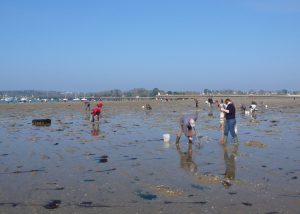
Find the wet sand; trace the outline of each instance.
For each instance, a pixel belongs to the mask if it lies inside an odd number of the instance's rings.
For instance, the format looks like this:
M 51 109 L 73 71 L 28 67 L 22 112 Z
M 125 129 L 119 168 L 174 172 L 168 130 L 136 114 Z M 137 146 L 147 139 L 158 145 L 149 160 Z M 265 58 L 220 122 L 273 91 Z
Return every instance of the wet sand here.
M 147 102 L 143 101 L 119 102 L 104 102 L 103 113 L 99 126 L 91 123 L 82 103 L 2 104 L 0 110 L 0 213 L 228 213 L 232 214 L 249 213 L 299 213 L 300 199 L 300 99 L 285 98 L 264 98 L 256 99 L 259 110 L 255 118 L 237 112 L 239 146 L 234 146 L 232 141 L 225 147 L 220 144 L 221 132 L 219 126 L 219 113 L 215 107 L 212 116 L 208 115 L 209 111 L 204 99 L 199 101 L 199 117 L 195 127 L 199 135 L 190 148 L 187 143 L 187 139 L 183 136 L 180 141 L 180 146 L 176 147 L 174 143 L 180 117 L 183 113 L 196 111 L 194 100 L 174 101 L 165 102 L 153 100 L 149 102 L 153 109 L 149 111 L 140 108 Z M 48 118 L 52 120 L 51 126 L 46 127 L 32 126 L 32 119 Z M 242 103 L 250 106 L 251 100 L 247 98 L 232 98 L 237 107 Z M 162 137 L 165 132 L 171 134 L 171 143 L 164 143 Z

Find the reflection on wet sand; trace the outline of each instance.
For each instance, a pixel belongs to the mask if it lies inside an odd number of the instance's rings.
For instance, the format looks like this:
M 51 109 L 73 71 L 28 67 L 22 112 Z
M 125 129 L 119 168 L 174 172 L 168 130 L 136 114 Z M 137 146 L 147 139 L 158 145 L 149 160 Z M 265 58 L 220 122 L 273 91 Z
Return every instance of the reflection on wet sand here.
M 95 123 L 95 121 L 92 125 L 91 135 L 94 136 L 99 136 L 100 134 L 100 132 L 99 123 Z
M 183 152 L 181 149 L 179 144 L 176 144 L 176 148 L 180 157 L 180 164 L 181 168 L 182 168 L 186 171 L 190 173 L 191 173 L 195 174 L 197 171 L 197 166 L 195 162 L 193 160 L 193 156 L 192 145 L 193 145 L 192 143 L 188 143 L 188 148 L 187 152 Z
M 228 148 L 227 144 L 224 144 L 223 147 L 224 156 L 225 168 L 224 179 L 222 182 L 223 186 L 226 188 L 230 187 L 233 184 L 231 183 L 234 179 L 235 181 L 236 169 L 236 163 L 235 163 L 237 155 L 239 144 L 235 143 L 236 144 L 233 144 L 232 152 L 230 153 L 228 152 Z
M 255 123 L 250 121 L 250 115 L 237 115 L 240 139 L 240 147 L 229 144 L 222 146 L 218 144 L 218 140 L 223 133 L 219 128 L 219 117 L 208 117 L 207 108 L 202 97 L 199 101 L 199 114 L 198 129 L 201 134 L 201 147 L 194 144 L 180 143 L 176 149 L 174 142 L 168 144 L 161 141 L 162 133 L 174 133 L 178 130 L 177 119 L 189 106 L 194 107 L 194 100 L 162 102 L 153 100 L 149 101 L 154 110 L 145 112 L 141 108 L 142 102 L 108 102 L 105 111 L 105 118 L 98 124 L 89 122 L 89 114 L 82 107 L 82 103 L 49 104 L 0 105 L 0 181 L 1 185 L 0 204 L 0 213 L 45 213 L 52 209 L 57 213 L 173 213 L 214 213 L 299 213 L 300 172 L 299 167 L 300 100 L 292 103 L 288 100 L 267 100 L 269 108 L 264 112 L 259 109 Z M 51 118 L 51 127 L 33 127 L 31 121 L 35 118 Z M 219 113 L 217 108 L 212 108 L 215 116 Z M 239 160 L 235 160 L 234 156 L 238 153 Z M 241 99 L 236 103 L 246 102 L 248 101 Z

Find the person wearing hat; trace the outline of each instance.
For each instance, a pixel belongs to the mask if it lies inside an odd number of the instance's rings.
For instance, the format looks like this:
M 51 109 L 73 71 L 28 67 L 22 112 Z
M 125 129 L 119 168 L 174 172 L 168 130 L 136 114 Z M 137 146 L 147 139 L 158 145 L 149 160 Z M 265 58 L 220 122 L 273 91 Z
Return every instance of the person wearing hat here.
M 179 144 L 179 141 L 182 134 L 184 133 L 185 135 L 188 139 L 189 143 L 192 143 L 193 137 L 193 128 L 195 132 L 195 121 L 197 120 L 198 116 L 198 112 L 194 113 L 196 114 L 187 114 L 181 117 L 180 120 L 180 128 L 177 134 L 176 140 L 176 144 Z

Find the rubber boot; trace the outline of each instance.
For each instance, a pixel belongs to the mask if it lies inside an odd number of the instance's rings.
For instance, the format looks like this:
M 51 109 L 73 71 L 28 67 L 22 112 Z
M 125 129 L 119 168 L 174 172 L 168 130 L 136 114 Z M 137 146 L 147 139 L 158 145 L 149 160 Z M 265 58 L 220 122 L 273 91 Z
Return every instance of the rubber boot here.
M 176 144 L 179 144 L 180 137 L 178 135 L 176 138 Z
M 227 136 L 224 136 L 223 139 L 223 144 L 224 146 L 227 142 Z
M 238 144 L 238 140 L 237 136 L 235 137 L 234 138 L 234 144 Z

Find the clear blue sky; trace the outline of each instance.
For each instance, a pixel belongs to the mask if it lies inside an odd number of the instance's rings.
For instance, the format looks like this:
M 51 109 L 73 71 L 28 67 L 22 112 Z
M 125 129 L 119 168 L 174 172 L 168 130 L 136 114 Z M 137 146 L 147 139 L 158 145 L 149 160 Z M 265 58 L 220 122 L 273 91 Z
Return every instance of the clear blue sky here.
M 210 89 L 273 90 L 281 89 L 300 90 L 300 0 L 150 0 L 6 0 L 0 0 L 0 90 L 30 89 L 43 90 L 80 91 L 98 91 L 114 89 L 126 90 L 140 87 L 150 89 L 157 88 L 174 91 L 179 90 L 200 91 L 206 88 Z

